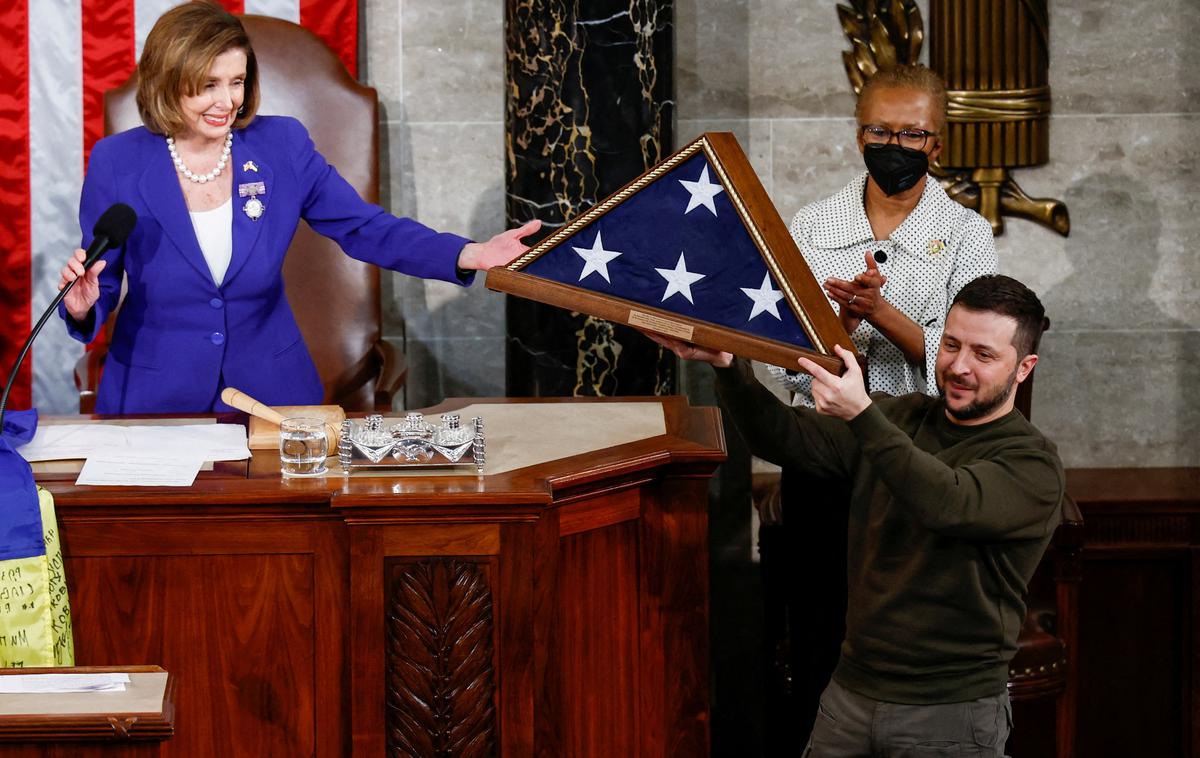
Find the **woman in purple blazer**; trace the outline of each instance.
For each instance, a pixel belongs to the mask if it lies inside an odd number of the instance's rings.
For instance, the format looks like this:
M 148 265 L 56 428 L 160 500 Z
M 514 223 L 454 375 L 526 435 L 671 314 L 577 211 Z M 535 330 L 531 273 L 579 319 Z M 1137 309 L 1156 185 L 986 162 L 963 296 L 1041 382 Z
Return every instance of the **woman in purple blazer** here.
M 293 118 L 254 116 L 258 103 L 258 75 L 254 53 L 239 19 L 206 1 L 178 6 L 162 16 L 149 34 L 139 64 L 137 102 L 144 126 L 100 140 L 94 147 L 81 198 L 80 221 L 86 247 L 96 220 L 114 202 L 129 204 L 139 219 L 125 246 L 109 251 L 85 273 L 83 249 L 76 250 L 62 271 L 59 289 L 80 278 L 59 307 L 72 337 L 91 342 L 120 299 L 123 277 L 129 280 L 95 404 L 98 413 L 201 412 L 226 409 L 217 396 L 225 386 L 234 386 L 269 404 L 289 405 L 321 403 L 324 391 L 284 293 L 280 268 L 301 217 L 354 258 L 411 275 L 469 285 L 474 271 L 508 263 L 526 249 L 519 239 L 538 230 L 537 221 L 480 243 L 439 232 L 365 202 L 315 148 L 304 126 Z

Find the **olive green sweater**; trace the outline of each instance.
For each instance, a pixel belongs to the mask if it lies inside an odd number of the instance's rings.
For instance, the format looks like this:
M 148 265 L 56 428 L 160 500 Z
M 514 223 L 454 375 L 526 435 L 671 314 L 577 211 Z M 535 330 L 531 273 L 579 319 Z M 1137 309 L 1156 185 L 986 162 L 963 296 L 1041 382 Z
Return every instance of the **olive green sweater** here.
M 756 456 L 823 476 L 839 476 L 853 480 L 848 533 L 848 604 L 846 637 L 834 678 L 846 688 L 881 701 L 912 704 L 959 702 L 1003 693 L 1025 610 L 1023 595 L 1060 518 L 1066 478 L 1055 447 L 1017 411 L 977 427 L 956 425 L 947 418 L 942 400 L 918 394 L 896 397 L 876 395 L 868 408 L 848 422 L 784 404 L 754 379 L 749 363 L 739 358 L 730 369 L 717 369 L 718 397 Z

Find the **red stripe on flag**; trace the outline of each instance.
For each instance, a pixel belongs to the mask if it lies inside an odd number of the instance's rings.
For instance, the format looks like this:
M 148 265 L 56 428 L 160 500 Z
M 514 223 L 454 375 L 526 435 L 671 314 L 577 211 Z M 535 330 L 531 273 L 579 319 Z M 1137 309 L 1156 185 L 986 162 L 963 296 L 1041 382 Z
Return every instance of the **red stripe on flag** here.
M 81 4 L 84 165 L 86 166 L 91 147 L 104 135 L 104 93 L 124 83 L 136 68 L 135 19 L 134 0 L 82 0 Z
M 244 14 L 244 0 L 220 0 L 220 4 L 228 11 L 235 14 Z
M 352 77 L 357 78 L 358 46 L 358 0 L 300 0 L 300 24 L 321 38 L 340 58 Z
M 0 88 L 0 269 L 6 273 L 0 280 L 0 312 L 3 316 L 0 338 L 0 382 L 6 380 L 19 350 L 31 328 L 31 280 L 30 161 L 29 134 L 29 19 L 27 2 L 19 0 L 0 12 L 0 39 L 4 40 L 5 54 L 0 56 L 0 80 L 6 84 Z M 26 359 L 9 399 L 8 408 L 23 409 L 31 407 L 32 360 Z
M 104 136 L 104 92 L 122 85 L 136 70 L 136 28 L 134 0 L 81 0 L 81 24 L 82 38 L 81 49 L 83 113 L 83 150 L 84 168 L 88 165 L 90 152 L 95 143 Z M 104 329 L 86 349 L 90 351 L 107 344 L 108 329 Z

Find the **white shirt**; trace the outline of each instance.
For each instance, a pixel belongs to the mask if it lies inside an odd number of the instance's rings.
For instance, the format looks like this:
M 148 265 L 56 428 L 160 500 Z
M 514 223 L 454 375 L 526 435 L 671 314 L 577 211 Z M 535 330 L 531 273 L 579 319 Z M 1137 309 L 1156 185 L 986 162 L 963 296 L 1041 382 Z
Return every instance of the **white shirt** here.
M 223 205 L 209 211 L 189 212 L 198 243 L 210 270 L 214 282 L 220 287 L 231 260 L 232 252 L 232 212 L 233 204 L 231 196 Z
M 864 319 L 850 336 L 857 349 L 868 357 L 868 390 L 900 395 L 916 392 L 937 395 L 934 368 L 946 314 L 954 297 L 964 285 L 979 276 L 997 273 L 997 263 L 991 226 L 980 215 L 951 199 L 934 177 L 928 177 L 919 203 L 885 241 L 875 240 L 864 206 L 864 193 L 868 175 L 865 171 L 837 194 L 804 207 L 792 220 L 790 231 L 818 284 L 830 277 L 851 280 L 865 269 L 865 251 L 885 251 L 887 258 L 878 268 L 888 278 L 881 291 L 884 298 L 924 330 L 925 365 L 910 364 L 901 351 Z M 793 374 L 778 367 L 769 367 L 771 373 L 795 394 L 794 403 L 812 406 L 810 376 L 802 373 Z

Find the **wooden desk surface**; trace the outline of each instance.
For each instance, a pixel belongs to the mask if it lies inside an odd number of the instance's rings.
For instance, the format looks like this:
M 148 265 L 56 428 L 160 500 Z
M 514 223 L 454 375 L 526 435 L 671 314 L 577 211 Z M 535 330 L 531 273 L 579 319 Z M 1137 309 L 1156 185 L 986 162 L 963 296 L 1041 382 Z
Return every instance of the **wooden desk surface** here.
M 385 503 L 390 507 L 431 505 L 448 506 L 461 502 L 479 504 L 482 498 L 512 504 L 546 505 L 557 491 L 586 485 L 590 481 L 663 465 L 669 462 L 714 465 L 724 459 L 724 440 L 718 411 L 714 408 L 691 408 L 683 396 L 660 398 L 452 399 L 424 411 L 428 416 L 480 403 L 596 403 L 645 401 L 662 403 L 667 433 L 617 447 L 598 450 L 508 472 L 480 477 L 472 472 L 438 477 L 406 476 L 399 470 L 376 476 L 344 476 L 333 470 L 327 476 L 309 479 L 281 478 L 277 452 L 258 450 L 250 460 L 218 462 L 212 471 L 202 471 L 192 488 L 74 486 L 74 473 L 36 475 L 39 484 L 54 493 L 57 507 L 88 507 L 161 505 L 165 496 L 173 506 L 214 505 L 330 504 L 339 507 L 363 507 Z M 246 423 L 244 413 L 218 415 L 218 423 Z M 99 420 L 106 417 L 94 415 L 86 417 Z
M 57 742 L 68 738 L 73 741 L 106 741 L 119 740 L 148 741 L 168 739 L 174 731 L 174 679 L 160 667 L 149 665 L 122 666 L 13 669 L 0 671 L 0 676 L 18 676 L 30 674 L 103 673 L 127 673 L 131 680 L 128 688 L 121 692 L 6 695 L 0 696 L 0 743 L 29 742 Z

